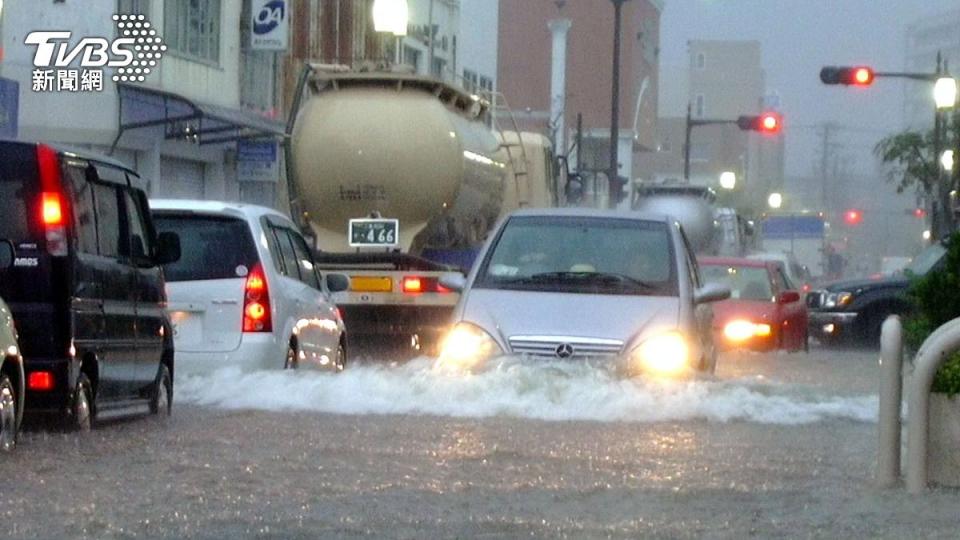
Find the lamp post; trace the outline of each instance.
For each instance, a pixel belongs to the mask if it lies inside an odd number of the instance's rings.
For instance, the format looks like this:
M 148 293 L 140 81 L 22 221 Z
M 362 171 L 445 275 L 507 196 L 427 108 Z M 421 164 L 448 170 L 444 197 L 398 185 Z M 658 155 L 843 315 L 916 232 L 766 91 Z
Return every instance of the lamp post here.
M 614 25 L 611 114 L 610 139 L 610 161 L 609 182 L 609 208 L 614 208 L 619 204 L 623 188 L 620 181 L 618 156 L 619 134 L 620 69 L 620 54 L 622 11 L 622 6 L 627 0 L 612 0 L 614 7 Z
M 402 39 L 407 33 L 407 28 L 409 16 L 407 0 L 375 0 L 373 7 L 373 12 L 374 28 L 376 32 L 391 33 L 396 38 L 395 63 L 398 65 L 402 63 Z

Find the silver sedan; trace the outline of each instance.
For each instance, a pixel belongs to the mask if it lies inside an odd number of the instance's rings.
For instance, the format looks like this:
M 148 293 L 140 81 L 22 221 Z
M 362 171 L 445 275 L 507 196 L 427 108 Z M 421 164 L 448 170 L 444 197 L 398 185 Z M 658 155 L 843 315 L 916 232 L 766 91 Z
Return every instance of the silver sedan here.
M 442 366 L 472 370 L 499 356 L 522 356 L 537 360 L 604 360 L 632 375 L 644 373 L 670 376 L 698 372 L 712 373 L 716 366 L 716 350 L 713 343 L 711 302 L 727 298 L 730 290 L 715 284 L 702 284 L 692 251 L 679 223 L 666 216 L 584 209 L 517 210 L 502 221 L 490 237 L 468 277 L 444 278 L 443 285 L 463 292 L 437 362 Z

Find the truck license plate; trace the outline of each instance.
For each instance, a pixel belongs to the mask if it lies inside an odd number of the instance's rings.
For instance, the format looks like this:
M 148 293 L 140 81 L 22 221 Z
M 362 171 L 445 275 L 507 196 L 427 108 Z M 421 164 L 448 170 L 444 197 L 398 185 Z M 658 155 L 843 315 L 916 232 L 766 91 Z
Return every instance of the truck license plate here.
M 399 244 L 398 237 L 399 221 L 395 219 L 350 219 L 348 235 L 350 247 L 394 247 Z

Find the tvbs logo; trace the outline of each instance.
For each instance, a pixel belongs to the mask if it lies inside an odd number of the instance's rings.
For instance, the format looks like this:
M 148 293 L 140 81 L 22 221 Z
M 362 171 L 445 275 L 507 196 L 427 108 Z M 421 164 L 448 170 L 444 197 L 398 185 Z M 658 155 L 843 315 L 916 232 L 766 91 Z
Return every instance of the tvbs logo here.
M 167 48 L 162 39 L 143 15 L 126 15 L 116 14 L 112 16 L 117 26 L 117 38 L 109 39 L 102 37 L 82 37 L 72 46 L 73 33 L 69 31 L 35 31 L 28 34 L 25 43 L 36 47 L 33 61 L 35 68 L 32 75 L 32 91 L 98 91 L 103 89 L 104 68 L 113 68 L 112 81 L 117 82 L 144 82 L 146 78 L 157 65 Z

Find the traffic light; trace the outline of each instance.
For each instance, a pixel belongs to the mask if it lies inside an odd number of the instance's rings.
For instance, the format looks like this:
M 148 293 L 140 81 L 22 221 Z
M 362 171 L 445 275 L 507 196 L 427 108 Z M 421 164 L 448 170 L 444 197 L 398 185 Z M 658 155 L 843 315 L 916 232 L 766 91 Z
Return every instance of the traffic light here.
M 741 130 L 756 131 L 767 134 L 775 134 L 780 132 L 782 128 L 782 116 L 774 112 L 767 112 L 757 116 L 740 116 L 737 121 L 737 125 Z
M 863 216 L 861 211 L 856 209 L 849 209 L 844 212 L 843 218 L 845 223 L 850 226 L 854 226 L 859 225 L 862 221 Z
M 926 216 L 926 211 L 922 208 L 917 208 L 913 209 L 913 214 L 916 218 L 921 219 L 925 218 Z
M 820 78 L 823 83 L 827 85 L 849 85 L 865 87 L 871 85 L 874 81 L 876 74 L 872 68 L 865 66 L 844 67 L 831 66 L 823 67 L 820 73 Z

